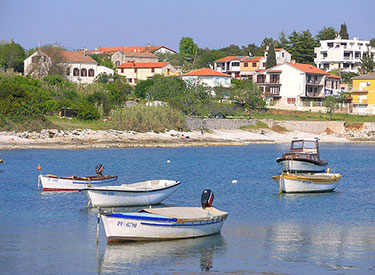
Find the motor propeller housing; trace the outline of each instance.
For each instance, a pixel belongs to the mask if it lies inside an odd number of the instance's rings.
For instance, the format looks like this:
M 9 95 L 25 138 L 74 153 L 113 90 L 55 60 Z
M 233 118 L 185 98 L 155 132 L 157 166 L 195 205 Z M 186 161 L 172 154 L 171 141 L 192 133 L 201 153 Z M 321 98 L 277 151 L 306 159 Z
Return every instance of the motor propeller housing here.
M 103 173 L 104 166 L 102 164 L 98 164 L 95 169 L 97 175 L 103 176 L 102 171 Z
M 209 189 L 205 189 L 202 193 L 201 198 L 201 202 L 202 208 L 204 208 L 211 207 L 213 202 L 214 196 L 213 192 Z

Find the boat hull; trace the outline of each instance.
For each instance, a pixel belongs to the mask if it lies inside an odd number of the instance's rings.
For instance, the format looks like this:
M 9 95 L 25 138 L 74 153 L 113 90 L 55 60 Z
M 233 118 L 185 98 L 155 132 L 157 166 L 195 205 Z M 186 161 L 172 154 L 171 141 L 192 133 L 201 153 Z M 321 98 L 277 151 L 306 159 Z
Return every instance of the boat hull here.
M 290 159 L 278 158 L 277 161 L 282 171 L 287 172 L 285 171 L 293 172 L 297 172 L 301 173 L 312 172 L 316 173 L 317 172 L 324 172 L 327 166 L 327 162 L 321 162 L 306 160 L 302 160 Z
M 40 184 L 43 191 L 78 191 L 89 187 L 90 186 L 103 186 L 111 184 L 117 180 L 117 176 L 91 177 L 89 181 L 88 177 L 86 180 L 81 177 L 76 179 L 72 178 L 50 177 L 51 176 L 38 175 L 38 188 Z
M 295 193 L 318 192 L 329 192 L 333 191 L 337 187 L 338 183 L 341 178 L 341 174 L 335 174 L 323 173 L 310 175 L 286 174 L 284 173 L 279 176 L 272 177 L 278 184 L 281 192 L 290 193 Z
M 101 217 L 103 222 L 108 243 L 124 241 L 150 241 L 163 240 L 180 239 L 200 237 L 216 234 L 220 232 L 228 213 L 222 212 L 226 214 L 210 219 L 200 219 L 189 221 L 179 221 L 179 219 L 166 217 L 155 215 L 151 215 L 139 213 L 130 213 L 106 215 Z
M 164 200 L 177 191 L 180 186 L 180 182 L 176 181 L 166 180 L 159 180 L 161 186 L 165 187 L 156 189 L 135 188 L 131 188 L 132 184 L 127 185 L 126 187 L 122 188 L 122 186 L 113 186 L 90 188 L 83 190 L 91 203 L 91 207 L 113 207 L 132 206 L 153 205 L 161 203 Z

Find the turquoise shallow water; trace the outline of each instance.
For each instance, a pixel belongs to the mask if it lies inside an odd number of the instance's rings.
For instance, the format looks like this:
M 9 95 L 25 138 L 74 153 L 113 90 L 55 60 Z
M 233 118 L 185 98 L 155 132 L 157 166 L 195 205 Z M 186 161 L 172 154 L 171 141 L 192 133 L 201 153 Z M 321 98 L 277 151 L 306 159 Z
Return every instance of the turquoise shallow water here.
M 279 173 L 275 159 L 288 149 L 288 145 L 254 145 L 235 147 L 157 148 L 75 150 L 13 150 L 0 152 L 7 164 L 0 166 L 1 201 L 0 222 L 0 262 L 1 274 L 101 274 L 110 273 L 123 274 L 218 273 L 234 273 L 339 274 L 375 274 L 375 146 L 361 145 L 335 145 L 321 144 L 321 158 L 329 161 L 329 167 L 343 176 L 335 192 L 319 194 L 279 194 L 277 185 L 270 177 Z M 96 164 L 104 163 L 106 173 L 119 175 L 118 183 L 130 183 L 143 180 L 163 178 L 179 180 L 184 183 L 179 191 L 165 201 L 163 205 L 199 206 L 201 191 L 206 188 L 213 190 L 215 196 L 214 207 L 230 213 L 220 235 L 188 240 L 107 245 L 103 226 L 100 227 L 99 246 L 96 245 L 96 218 L 97 210 L 85 209 L 87 201 L 84 194 L 78 192 L 68 193 L 37 193 L 38 162 L 42 167 L 43 174 L 69 175 L 93 175 Z M 139 208 L 127 208 L 121 210 L 134 211 Z M 232 184 L 232 180 L 237 180 L 238 184 Z

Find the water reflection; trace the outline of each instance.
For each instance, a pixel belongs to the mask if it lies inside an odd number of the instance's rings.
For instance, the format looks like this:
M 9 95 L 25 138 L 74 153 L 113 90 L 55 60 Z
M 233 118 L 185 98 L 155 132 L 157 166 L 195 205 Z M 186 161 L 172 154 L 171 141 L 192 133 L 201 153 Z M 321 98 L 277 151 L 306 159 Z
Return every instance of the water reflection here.
M 144 271 L 145 266 L 156 266 L 162 263 L 173 264 L 175 266 L 181 264 L 185 265 L 188 261 L 196 262 L 199 258 L 199 270 L 205 272 L 210 271 L 213 266 L 214 253 L 224 253 L 226 246 L 224 239 L 219 233 L 215 235 L 199 238 L 169 241 L 149 242 L 136 242 L 113 244 L 108 244 L 103 255 L 98 257 L 98 273 L 119 272 L 123 273 L 127 270 L 130 272 L 139 269 Z
M 292 262 L 312 262 L 322 267 L 332 269 L 341 269 L 347 263 L 347 268 L 356 268 L 349 264 L 361 257 L 371 257 L 375 251 L 375 226 L 365 226 L 361 227 L 355 226 L 350 227 L 333 224 L 324 224 L 306 225 L 286 222 L 282 222 L 266 229 L 264 242 L 265 240 L 264 248 L 271 258 Z

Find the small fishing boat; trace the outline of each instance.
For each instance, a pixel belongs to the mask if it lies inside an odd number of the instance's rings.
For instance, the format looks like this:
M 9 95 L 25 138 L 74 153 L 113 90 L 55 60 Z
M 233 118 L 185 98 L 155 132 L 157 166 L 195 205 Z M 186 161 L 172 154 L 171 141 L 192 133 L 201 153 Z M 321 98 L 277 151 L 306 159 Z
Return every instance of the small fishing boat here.
M 97 176 L 78 177 L 80 176 L 61 177 L 49 174 L 45 175 L 38 175 L 38 189 L 39 191 L 42 187 L 42 191 L 76 191 L 87 188 L 90 186 L 103 186 L 112 184 L 116 181 L 118 177 L 113 175 L 107 176 L 102 175 L 102 173 L 104 166 L 98 163 L 96 170 Z
M 209 190 L 204 190 L 201 197 L 202 203 L 202 207 L 175 207 L 153 208 L 147 208 L 135 213 L 116 213 L 101 211 L 99 215 L 103 222 L 108 243 L 122 241 L 147 241 L 178 239 L 200 237 L 215 234 L 220 232 L 224 222 L 229 214 L 212 207 L 213 193 Z M 98 225 L 97 230 L 97 238 L 98 236 Z
M 279 185 L 280 192 L 290 193 L 309 192 L 328 192 L 332 191 L 337 187 L 338 183 L 342 176 L 338 173 L 330 173 L 329 171 L 326 173 L 302 174 L 292 173 L 282 173 L 281 175 L 272 177 Z
M 82 190 L 86 195 L 89 200 L 88 207 L 91 203 L 91 207 L 112 207 L 131 206 L 152 205 L 160 203 L 175 192 L 180 186 L 181 181 L 165 180 L 151 180 L 129 184 L 123 184 L 119 186 L 109 186 L 97 187 L 93 186 Z
M 287 171 L 292 172 L 302 173 L 315 172 L 324 172 L 328 163 L 328 162 L 320 159 L 319 146 L 319 138 L 309 139 L 304 139 L 294 138 L 291 142 L 290 152 L 282 154 L 282 157 L 277 158 L 276 161 L 282 169 L 282 171 L 287 172 Z

